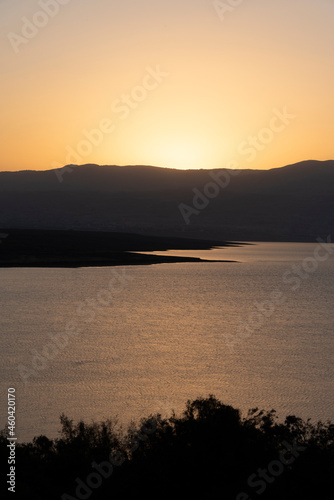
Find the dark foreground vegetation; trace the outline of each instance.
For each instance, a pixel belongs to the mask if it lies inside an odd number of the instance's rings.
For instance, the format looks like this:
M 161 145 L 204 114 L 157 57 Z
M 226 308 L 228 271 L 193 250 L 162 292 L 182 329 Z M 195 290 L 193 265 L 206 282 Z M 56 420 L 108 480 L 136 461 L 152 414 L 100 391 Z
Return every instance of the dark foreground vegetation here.
M 16 492 L 13 498 L 42 500 L 63 499 L 134 499 L 142 496 L 146 499 L 211 499 L 215 498 L 239 500 L 259 499 L 264 500 L 334 500 L 334 425 L 329 422 L 312 424 L 294 416 L 288 416 L 284 422 L 279 422 L 274 411 L 264 412 L 257 409 L 250 410 L 247 417 L 241 418 L 239 410 L 223 404 L 213 396 L 186 403 L 186 408 L 181 416 L 171 415 L 168 419 L 155 414 L 141 421 L 139 425 L 132 424 L 125 433 L 112 421 L 88 424 L 83 422 L 75 423 L 65 416 L 61 416 L 62 428 L 60 438 L 51 440 L 44 436 L 35 437 L 33 442 L 16 445 Z M 7 442 L 4 430 L 0 439 L 1 458 L 5 461 L 8 454 Z

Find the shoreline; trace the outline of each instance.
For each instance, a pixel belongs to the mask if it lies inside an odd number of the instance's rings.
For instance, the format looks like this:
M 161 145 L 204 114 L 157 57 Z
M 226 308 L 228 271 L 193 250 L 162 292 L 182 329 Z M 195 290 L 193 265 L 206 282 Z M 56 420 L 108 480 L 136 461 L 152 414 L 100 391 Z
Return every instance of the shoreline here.
M 1 229 L 1 233 L 6 236 L 1 240 L 0 251 L 0 268 L 69 268 L 126 266 L 131 265 L 149 265 L 169 263 L 195 263 L 210 262 L 233 263 L 238 261 L 228 260 L 214 260 L 195 257 L 163 255 L 150 255 L 142 252 L 158 252 L 172 250 L 185 250 L 190 252 L 194 250 L 211 250 L 217 247 L 231 247 L 243 246 L 237 242 L 230 242 L 168 237 L 159 237 L 128 233 L 94 232 L 42 230 Z
M 61 261 L 62 260 L 54 261 L 14 261 L 6 262 L 0 261 L 0 269 L 13 268 L 70 268 L 77 269 L 82 268 L 105 267 L 149 265 L 153 265 L 171 263 L 238 263 L 238 261 L 228 260 L 210 260 L 198 258 L 186 257 L 178 257 L 148 256 L 147 259 L 117 259 L 102 261 L 87 261 L 77 262 Z M 134 254 L 136 257 L 140 254 Z

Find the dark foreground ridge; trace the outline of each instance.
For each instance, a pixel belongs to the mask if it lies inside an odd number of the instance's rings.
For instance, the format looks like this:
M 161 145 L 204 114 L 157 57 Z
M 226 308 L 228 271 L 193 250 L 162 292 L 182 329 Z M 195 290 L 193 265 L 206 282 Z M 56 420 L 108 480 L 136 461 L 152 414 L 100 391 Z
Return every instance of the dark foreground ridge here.
M 106 266 L 143 265 L 182 262 L 217 262 L 198 258 L 148 255 L 136 252 L 143 252 L 173 250 L 204 250 L 219 246 L 237 246 L 237 243 L 207 240 L 161 237 L 123 233 L 84 231 L 25 230 L 17 229 L 0 229 L 0 267 L 83 267 Z
M 65 500 L 86 499 L 97 500 L 169 499 L 178 498 L 182 499 L 273 500 L 333 500 L 334 474 L 334 425 L 329 422 L 312 424 L 294 416 L 287 416 L 284 422 L 279 422 L 274 410 L 267 412 L 256 409 L 249 410 L 247 417 L 241 418 L 240 411 L 224 404 L 211 395 L 207 399 L 200 398 L 187 403 L 185 411 L 179 416 L 150 415 L 138 424 L 132 424 L 126 432 L 119 428 L 114 420 L 88 424 L 82 421 L 75 424 L 66 415 L 61 416 L 62 430 L 58 439 L 50 439 L 45 436 L 34 437 L 33 442 L 16 445 L 17 474 L 14 499 Z M 8 453 L 6 431 L 0 433 L 0 454 L 5 462 Z

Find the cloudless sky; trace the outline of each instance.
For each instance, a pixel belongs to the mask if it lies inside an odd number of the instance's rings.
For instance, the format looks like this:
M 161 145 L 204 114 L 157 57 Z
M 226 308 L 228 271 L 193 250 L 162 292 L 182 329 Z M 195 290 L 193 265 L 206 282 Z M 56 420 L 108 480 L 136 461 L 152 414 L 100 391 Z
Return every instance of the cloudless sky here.
M 334 104 L 334 0 L 253 0 L 217 2 L 202 0 L 61 0 L 53 0 L 0 0 L 0 60 L 1 106 L 0 122 L 1 148 L 0 170 L 49 169 L 69 163 L 130 164 L 145 164 L 177 168 L 221 168 L 233 161 L 242 168 L 271 168 L 308 159 L 333 159 Z M 273 119 L 285 110 L 290 119 Z

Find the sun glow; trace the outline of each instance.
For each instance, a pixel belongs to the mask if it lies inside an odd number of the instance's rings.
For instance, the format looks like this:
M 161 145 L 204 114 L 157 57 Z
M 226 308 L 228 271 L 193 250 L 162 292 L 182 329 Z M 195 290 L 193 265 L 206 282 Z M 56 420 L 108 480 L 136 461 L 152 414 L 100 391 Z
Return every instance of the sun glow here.
M 207 146 L 201 142 L 197 142 L 194 140 L 185 140 L 182 138 L 179 139 L 163 140 L 157 142 L 155 149 L 155 154 L 158 158 L 160 155 L 162 161 L 169 167 L 183 169 L 204 168 L 207 162 L 208 156 L 210 156 Z
M 6 95 L 1 109 L 0 128 L 2 143 L 0 170 L 49 169 L 72 162 L 127 165 L 145 164 L 183 169 L 222 168 L 231 161 L 240 161 L 241 167 L 267 169 L 311 158 L 320 160 L 333 157 L 334 102 L 332 95 L 334 72 L 332 62 L 334 1 L 306 0 L 307 8 L 292 0 L 244 2 L 227 12 L 223 23 L 212 2 L 149 0 L 145 2 L 88 2 L 67 2 L 46 25 L 27 29 L 26 23 L 34 19 L 40 24 L 41 15 L 34 12 L 33 2 L 0 2 L 0 23 L 3 33 L 12 33 L 0 47 L 2 95 Z M 286 109 L 297 118 L 260 151 L 252 163 L 238 153 L 238 146 L 268 126 L 274 108 Z M 102 123 L 105 133 L 96 132 Z M 80 21 L 80 30 L 72 30 Z M 15 43 L 19 44 L 17 54 L 14 50 Z M 87 130 L 91 138 L 87 146 Z

